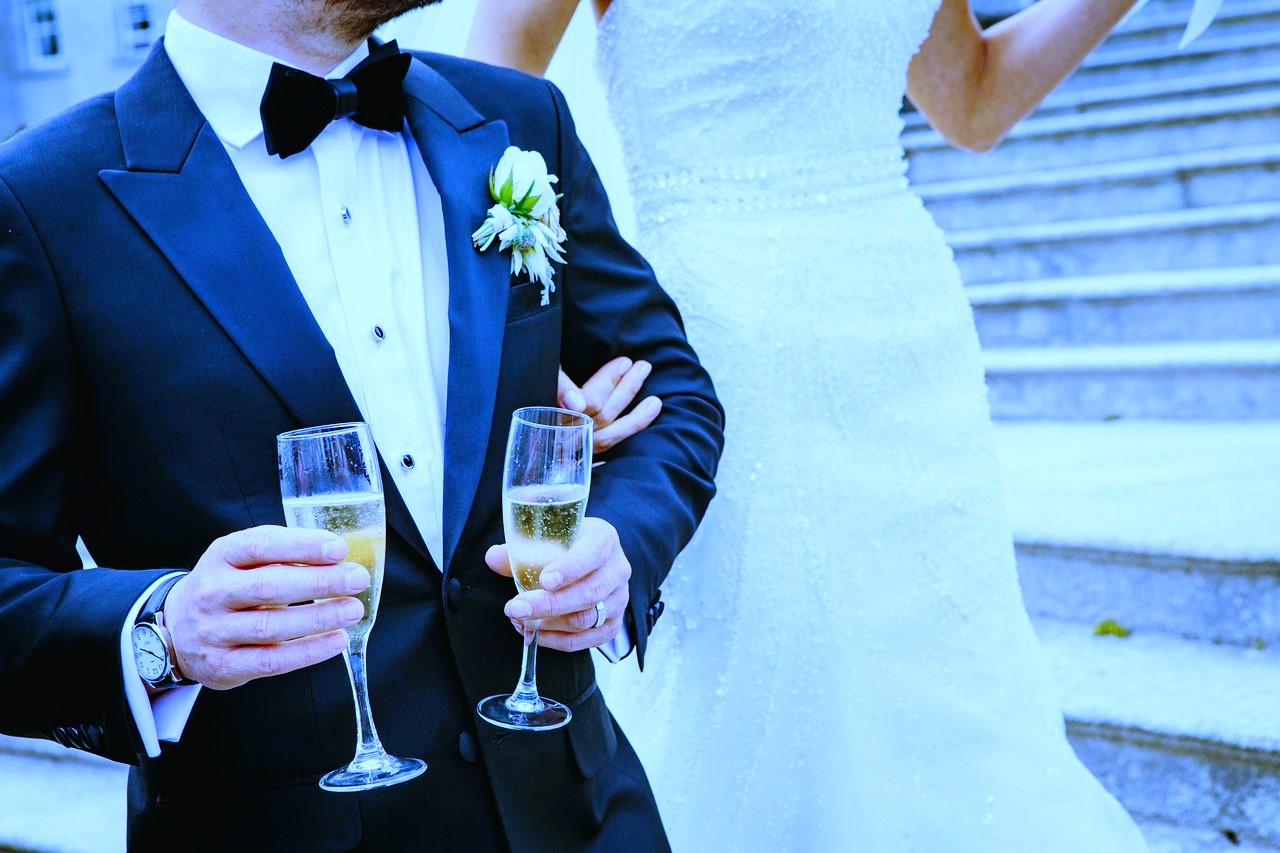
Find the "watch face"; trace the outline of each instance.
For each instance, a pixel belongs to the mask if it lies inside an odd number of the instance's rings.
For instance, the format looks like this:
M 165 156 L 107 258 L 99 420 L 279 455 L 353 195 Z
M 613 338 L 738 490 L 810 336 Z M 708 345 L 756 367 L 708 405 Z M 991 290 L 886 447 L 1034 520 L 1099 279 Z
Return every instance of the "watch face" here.
M 140 675 L 144 680 L 155 682 L 164 677 L 167 671 L 167 649 L 161 636 L 151 625 L 143 624 L 134 627 L 132 634 L 135 662 Z

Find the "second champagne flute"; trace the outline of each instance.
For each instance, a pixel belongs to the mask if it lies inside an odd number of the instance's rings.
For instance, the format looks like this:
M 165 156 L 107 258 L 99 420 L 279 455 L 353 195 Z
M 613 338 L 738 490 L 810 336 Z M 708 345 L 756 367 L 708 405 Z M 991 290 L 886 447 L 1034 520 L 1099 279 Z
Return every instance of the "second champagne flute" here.
M 503 482 L 504 530 L 513 577 L 520 593 L 540 589 L 541 570 L 571 548 L 587 506 L 592 466 L 593 421 L 588 417 L 568 410 L 535 407 L 517 410 L 513 415 L 507 448 Z M 539 731 L 555 729 L 567 724 L 573 716 L 566 705 L 539 695 L 535 677 L 539 620 L 524 621 L 524 655 L 520 679 L 514 694 L 490 696 L 476 706 L 480 716 L 493 725 L 512 730 Z

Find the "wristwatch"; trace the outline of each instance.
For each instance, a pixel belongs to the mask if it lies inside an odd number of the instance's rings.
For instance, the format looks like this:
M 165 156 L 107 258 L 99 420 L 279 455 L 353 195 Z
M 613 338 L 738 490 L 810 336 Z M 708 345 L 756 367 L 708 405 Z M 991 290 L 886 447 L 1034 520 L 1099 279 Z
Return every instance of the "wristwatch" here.
M 182 676 L 177 667 L 170 635 L 164 624 L 163 606 L 168 593 L 182 576 L 177 576 L 167 580 L 158 587 L 143 605 L 131 633 L 134 657 L 137 670 L 142 679 L 154 688 L 164 688 L 193 685 L 198 683 Z

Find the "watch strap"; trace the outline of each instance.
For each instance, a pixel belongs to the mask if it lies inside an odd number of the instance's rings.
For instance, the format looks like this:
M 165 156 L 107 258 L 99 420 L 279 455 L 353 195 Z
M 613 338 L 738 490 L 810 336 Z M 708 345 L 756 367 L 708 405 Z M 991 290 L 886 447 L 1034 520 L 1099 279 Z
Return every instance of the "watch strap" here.
M 193 686 L 199 682 L 183 677 L 179 671 L 173 648 L 171 635 L 163 621 L 161 612 L 168 595 L 177 582 L 186 576 L 185 572 L 164 579 L 156 588 L 144 603 L 134 624 L 138 625 L 146 623 L 152 625 L 165 642 L 168 658 L 169 674 L 158 682 L 148 682 L 152 687 L 163 688 L 182 686 Z

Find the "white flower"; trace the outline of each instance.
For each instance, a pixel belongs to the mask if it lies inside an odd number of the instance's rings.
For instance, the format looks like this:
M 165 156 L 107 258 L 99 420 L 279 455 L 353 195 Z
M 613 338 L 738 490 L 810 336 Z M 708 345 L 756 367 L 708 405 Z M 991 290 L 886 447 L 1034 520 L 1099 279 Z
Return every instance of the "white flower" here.
M 486 250 L 499 235 L 515 223 L 515 218 L 504 206 L 497 204 L 490 208 L 486 218 L 480 227 L 472 234 L 473 242 L 481 251 Z
M 531 280 L 543 284 L 541 305 L 550 305 L 550 296 L 555 290 L 551 261 L 564 264 L 563 245 L 568 236 L 561 226 L 558 198 L 552 186 L 559 178 L 548 173 L 544 158 L 537 151 L 524 151 L 513 146 L 508 147 L 490 175 L 489 192 L 495 204 L 490 208 L 483 223 L 472 235 L 474 245 L 481 251 L 487 250 L 496 238 L 499 242 L 499 251 L 511 251 L 511 272 L 514 276 L 526 271 Z
M 506 199 L 498 197 L 509 180 L 511 184 L 511 197 L 519 208 L 535 219 L 543 217 L 556 201 L 555 192 L 551 185 L 558 182 L 558 177 L 549 174 L 544 158 L 538 151 L 526 151 L 513 146 L 507 148 L 495 168 L 490 190 L 496 199 L 509 204 Z

